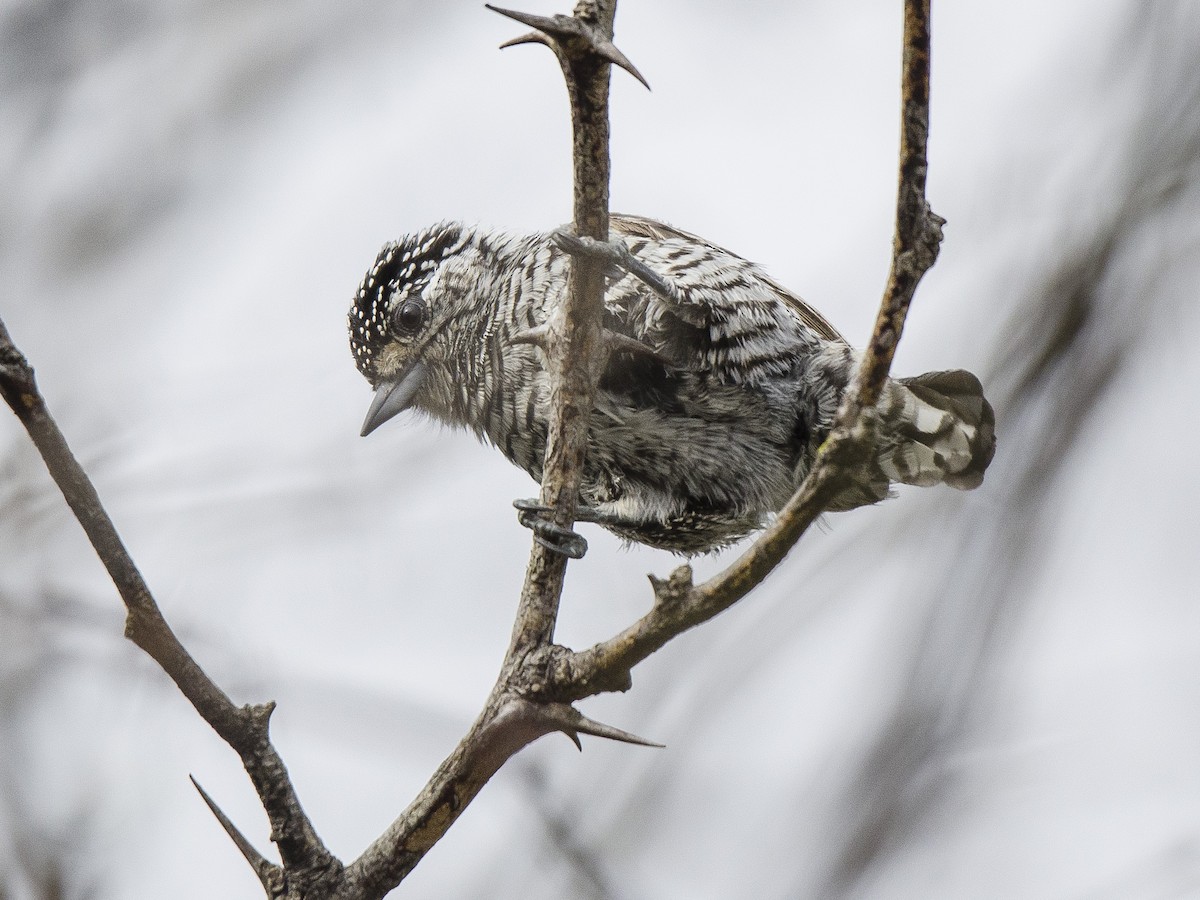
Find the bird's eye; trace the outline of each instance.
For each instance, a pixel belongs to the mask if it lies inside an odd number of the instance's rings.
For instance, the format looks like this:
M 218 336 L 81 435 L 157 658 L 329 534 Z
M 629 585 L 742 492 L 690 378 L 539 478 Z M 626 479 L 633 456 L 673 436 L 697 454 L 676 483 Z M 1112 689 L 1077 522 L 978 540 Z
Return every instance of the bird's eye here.
M 420 328 L 425 320 L 426 309 L 425 304 L 418 299 L 413 298 L 407 300 L 399 306 L 393 314 L 392 319 L 393 328 L 398 334 L 411 334 Z

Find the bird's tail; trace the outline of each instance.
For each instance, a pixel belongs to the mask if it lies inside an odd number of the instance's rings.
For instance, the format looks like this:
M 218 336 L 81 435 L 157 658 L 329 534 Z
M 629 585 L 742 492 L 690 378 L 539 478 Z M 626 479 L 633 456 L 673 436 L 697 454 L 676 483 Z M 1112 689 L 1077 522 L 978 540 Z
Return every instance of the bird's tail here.
M 944 483 L 960 490 L 968 490 L 980 486 L 995 450 L 995 415 L 976 376 L 963 370 L 933 372 L 891 382 L 880 403 L 881 432 L 878 465 L 889 481 L 922 486 Z

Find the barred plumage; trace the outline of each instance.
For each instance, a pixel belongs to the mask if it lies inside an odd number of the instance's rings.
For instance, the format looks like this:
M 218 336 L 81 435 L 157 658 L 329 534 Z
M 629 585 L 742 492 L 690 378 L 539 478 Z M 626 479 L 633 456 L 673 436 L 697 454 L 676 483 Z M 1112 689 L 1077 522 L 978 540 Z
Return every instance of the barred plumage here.
M 685 232 L 642 217 L 612 216 L 609 227 L 632 254 L 666 282 L 658 292 L 629 272 L 613 271 L 606 295 L 605 327 L 647 348 L 631 351 L 629 341 L 614 343 L 592 415 L 581 502 L 595 509 L 601 524 L 626 539 L 688 555 L 720 548 L 756 529 L 789 498 L 812 464 L 855 367 L 857 355 L 821 315 L 767 276 L 757 265 Z M 360 288 L 349 315 L 351 347 L 359 369 L 377 390 L 364 434 L 405 408 L 417 408 L 446 423 L 468 428 L 540 481 L 550 392 L 540 349 L 518 338 L 541 323 L 566 292 L 568 256 L 548 234 L 518 235 L 481 231 L 456 223 L 442 223 L 384 247 Z M 854 488 L 837 499 L 834 509 L 849 509 L 886 498 L 892 482 L 926 485 L 943 482 L 964 490 L 978 486 L 994 451 L 994 417 L 976 377 L 961 370 L 889 381 L 879 402 L 882 429 L 878 454 Z

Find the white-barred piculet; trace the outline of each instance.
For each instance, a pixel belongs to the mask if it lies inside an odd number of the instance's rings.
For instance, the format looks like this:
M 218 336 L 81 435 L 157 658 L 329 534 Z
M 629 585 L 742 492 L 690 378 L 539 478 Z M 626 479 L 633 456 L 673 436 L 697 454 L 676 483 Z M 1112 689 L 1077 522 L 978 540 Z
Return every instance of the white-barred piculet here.
M 624 539 L 690 556 L 722 548 L 757 529 L 790 498 L 812 465 L 857 364 L 859 356 L 821 314 L 765 274 L 759 266 L 694 235 L 650 219 L 613 214 L 609 230 L 629 265 L 612 267 L 605 297 L 604 326 L 613 338 L 590 420 L 579 520 L 599 523 Z M 363 435 L 409 407 L 475 433 L 540 482 L 547 431 L 549 386 L 543 351 L 529 337 L 566 296 L 571 241 L 564 233 L 508 234 L 447 222 L 385 245 L 359 289 L 347 319 L 355 364 L 376 390 Z M 974 488 L 980 484 L 995 449 L 994 414 L 975 375 L 954 369 L 888 381 L 878 403 L 880 426 L 877 452 L 854 486 L 838 497 L 831 508 L 842 511 L 884 499 L 893 483 Z M 525 502 L 521 518 L 548 544 L 575 557 L 587 544 L 540 516 L 535 503 Z

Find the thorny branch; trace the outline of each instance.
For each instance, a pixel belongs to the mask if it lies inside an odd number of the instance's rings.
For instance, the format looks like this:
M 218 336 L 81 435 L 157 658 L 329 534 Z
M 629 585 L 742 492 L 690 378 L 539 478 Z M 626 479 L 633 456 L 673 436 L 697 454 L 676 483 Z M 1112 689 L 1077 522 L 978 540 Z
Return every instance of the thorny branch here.
M 584 651 L 558 653 L 548 695 L 568 702 L 606 691 L 627 689 L 631 683 L 631 668 L 683 632 L 710 619 L 740 600 L 775 568 L 836 495 L 848 484 L 854 470 L 868 457 L 875 440 L 875 403 L 885 382 L 918 282 L 937 259 L 944 221 L 931 210 L 925 196 L 930 86 L 930 0 L 906 0 L 903 37 L 901 137 L 896 223 L 892 263 L 876 323 L 859 368 L 812 470 L 775 520 L 737 561 L 703 584 L 693 586 L 690 566 L 680 566 L 666 582 L 652 578 L 656 604 L 646 616 L 614 637 Z
M 471 729 L 405 813 L 347 871 L 351 877 L 371 867 L 385 874 L 384 882 L 398 882 L 445 831 L 500 766 L 527 743 L 554 731 L 563 731 L 577 743 L 580 732 L 641 745 L 649 742 L 589 719 L 567 704 L 546 701 L 544 654 L 552 648 L 567 559 L 535 541 L 518 607 L 511 643 L 496 684 Z M 645 81 L 612 42 L 616 0 L 579 0 L 572 16 L 544 17 L 488 6 L 495 11 L 537 30 L 506 44 L 539 43 L 548 46 L 557 56 L 567 85 L 573 125 L 574 191 L 574 231 L 578 235 L 606 241 L 608 234 L 609 148 L 608 95 L 611 65 L 615 63 Z M 556 511 L 556 524 L 569 527 L 573 523 L 584 461 L 589 417 L 602 364 L 601 327 L 604 285 L 603 266 L 596 260 L 574 259 L 571 266 L 568 298 L 548 319 L 544 341 L 551 387 L 549 425 L 540 502 Z
M 579 733 L 644 745 L 650 742 L 586 718 L 569 703 L 602 692 L 629 688 L 632 667 L 684 631 L 706 621 L 742 598 L 768 575 L 844 486 L 875 440 L 875 409 L 917 284 L 936 259 L 943 223 L 925 201 L 929 107 L 929 0 L 905 0 L 902 129 L 896 229 L 891 269 L 877 321 L 858 371 L 814 467 L 797 492 L 759 539 L 729 568 L 703 584 L 693 585 L 690 568 L 682 565 L 667 580 L 652 579 L 656 601 L 650 613 L 616 636 L 578 653 L 552 643 L 567 560 L 535 543 L 521 596 L 511 644 L 496 685 L 474 724 L 412 804 L 357 860 L 345 866 L 324 847 L 303 810 L 283 764 L 267 735 L 272 704 L 238 707 L 204 673 L 173 634 L 39 394 L 31 369 L 0 321 L 0 393 L 21 420 L 128 606 L 126 635 L 160 664 L 206 721 L 239 754 L 268 815 L 283 864 L 277 866 L 261 857 L 201 789 L 201 794 L 273 898 L 375 900 L 391 892 L 447 830 L 495 772 L 527 743 L 556 730 L 578 742 Z M 581 236 L 605 241 L 608 231 L 608 84 L 612 64 L 646 81 L 611 41 L 616 0 L 579 0 L 572 16 L 544 17 L 489 7 L 536 30 L 507 44 L 540 43 L 552 48 L 562 67 L 572 108 L 575 174 L 574 231 Z M 603 361 L 600 323 L 603 301 L 603 275 L 599 263 L 580 256 L 572 260 L 569 298 L 548 324 L 545 342 L 553 390 L 542 499 L 563 527 L 573 524 L 592 400 Z
M 4 324 L 0 320 L 0 393 L 23 425 L 111 577 L 127 609 L 125 635 L 159 664 L 201 715 L 239 755 L 267 813 L 284 867 L 263 868 L 262 877 L 276 882 L 281 871 L 301 871 L 314 881 L 338 875 L 341 865 L 320 840 L 300 804 L 283 763 L 268 737 L 268 723 L 274 704 L 237 707 L 198 665 L 171 630 L 101 503 L 94 486 L 73 455 L 37 387 L 32 368 L 14 344 Z

